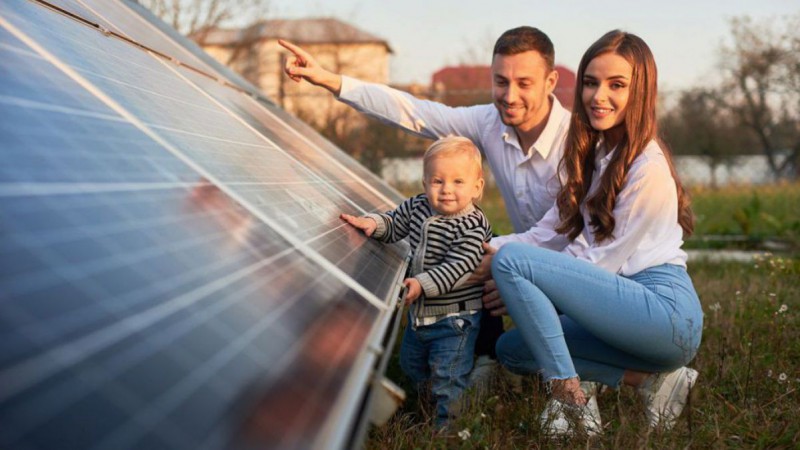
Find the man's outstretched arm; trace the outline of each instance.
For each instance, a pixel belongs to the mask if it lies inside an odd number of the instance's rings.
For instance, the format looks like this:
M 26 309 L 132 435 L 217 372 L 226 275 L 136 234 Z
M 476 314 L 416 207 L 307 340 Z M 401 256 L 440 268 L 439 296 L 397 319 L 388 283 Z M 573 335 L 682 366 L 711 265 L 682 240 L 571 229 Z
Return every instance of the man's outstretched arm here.
M 297 82 L 305 80 L 314 85 L 325 88 L 332 93 L 342 102 L 369 116 L 389 125 L 401 128 L 406 131 L 428 139 L 436 139 L 450 135 L 464 136 L 472 140 L 481 148 L 482 136 L 487 124 L 494 116 L 494 107 L 490 105 L 465 108 L 452 108 L 440 103 L 416 98 L 410 94 L 381 84 L 369 83 L 326 70 L 315 60 L 313 56 L 300 47 L 284 40 L 279 40 L 279 44 L 292 53 L 285 63 L 284 70 L 288 77 Z

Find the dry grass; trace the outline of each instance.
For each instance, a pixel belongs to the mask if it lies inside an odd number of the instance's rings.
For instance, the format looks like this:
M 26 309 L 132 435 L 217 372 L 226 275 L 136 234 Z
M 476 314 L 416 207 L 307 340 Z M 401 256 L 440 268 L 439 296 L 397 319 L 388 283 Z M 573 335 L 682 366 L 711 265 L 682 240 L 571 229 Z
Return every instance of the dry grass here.
M 436 434 L 431 425 L 428 410 L 413 398 L 387 426 L 372 431 L 366 447 L 372 449 L 486 448 L 490 449 L 527 448 L 795 448 L 800 444 L 800 421 L 797 417 L 800 375 L 800 261 L 767 255 L 755 259 L 751 264 L 694 262 L 690 270 L 701 297 L 706 315 L 703 342 L 698 355 L 691 365 L 701 373 L 689 406 L 671 431 L 650 431 L 644 420 L 644 411 L 632 389 L 606 390 L 599 398 L 605 428 L 602 436 L 589 439 L 582 435 L 554 442 L 542 435 L 536 424 L 546 398 L 535 380 L 526 380 L 520 388 L 503 378 L 497 379 L 487 395 L 470 394 L 471 404 L 449 432 Z M 409 387 L 400 373 L 395 360 L 390 367 L 390 376 Z
M 366 445 L 368 449 L 512 448 L 800 448 L 800 420 L 798 414 L 800 379 L 800 258 L 765 254 L 746 264 L 692 261 L 689 268 L 705 310 L 704 336 L 700 351 L 691 365 L 701 373 L 689 407 L 671 431 L 651 431 L 646 424 L 642 407 L 632 389 L 607 390 L 598 398 L 605 427 L 602 436 L 590 439 L 581 436 L 554 442 L 542 435 L 536 423 L 546 400 L 536 381 L 528 380 L 520 387 L 499 378 L 486 396 L 471 394 L 469 407 L 448 433 L 435 434 L 427 411 L 411 394 L 407 405 L 386 427 L 372 430 Z M 797 241 L 800 230 L 800 183 L 756 187 L 733 187 L 715 190 L 694 190 L 693 195 L 698 234 L 750 234 L 754 236 L 776 235 Z M 511 231 L 497 190 L 487 190 L 481 204 L 499 235 Z M 388 373 L 411 393 L 408 383 L 400 372 L 395 356 Z

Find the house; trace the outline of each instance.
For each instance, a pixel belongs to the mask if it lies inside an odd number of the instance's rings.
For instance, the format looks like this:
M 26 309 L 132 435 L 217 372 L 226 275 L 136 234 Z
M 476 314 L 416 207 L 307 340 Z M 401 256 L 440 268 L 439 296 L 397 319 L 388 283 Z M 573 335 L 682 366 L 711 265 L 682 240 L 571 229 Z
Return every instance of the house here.
M 378 83 L 387 83 L 389 78 L 389 56 L 393 52 L 387 41 L 334 18 L 266 20 L 244 29 L 214 29 L 204 35 L 201 44 L 204 50 L 257 86 L 270 98 L 285 109 L 319 129 L 334 127 L 337 133 L 346 133 L 353 128 L 364 125 L 364 118 L 336 100 L 326 91 L 305 83 L 295 83 L 283 73 L 284 62 L 290 53 L 278 44 L 278 39 L 285 39 L 301 46 L 314 56 L 322 66 L 335 72 L 344 73 L 363 80 Z
M 465 106 L 492 102 L 491 91 L 492 83 L 491 67 L 487 65 L 475 65 L 469 66 L 463 65 L 443 68 L 433 74 L 431 84 L 433 99 L 451 106 Z M 555 69 L 560 76 L 554 93 L 564 107 L 571 110 L 576 82 L 576 77 L 574 72 L 564 66 L 556 65 Z

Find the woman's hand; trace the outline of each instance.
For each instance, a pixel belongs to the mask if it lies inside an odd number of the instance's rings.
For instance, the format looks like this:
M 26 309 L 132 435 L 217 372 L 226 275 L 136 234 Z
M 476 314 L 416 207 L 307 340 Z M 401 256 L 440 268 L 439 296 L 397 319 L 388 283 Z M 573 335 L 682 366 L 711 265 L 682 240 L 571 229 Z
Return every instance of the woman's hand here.
M 346 214 L 341 214 L 340 218 L 354 227 L 359 229 L 363 231 L 366 236 L 369 237 L 373 234 L 377 227 L 377 223 L 374 219 L 366 217 L 358 217 Z

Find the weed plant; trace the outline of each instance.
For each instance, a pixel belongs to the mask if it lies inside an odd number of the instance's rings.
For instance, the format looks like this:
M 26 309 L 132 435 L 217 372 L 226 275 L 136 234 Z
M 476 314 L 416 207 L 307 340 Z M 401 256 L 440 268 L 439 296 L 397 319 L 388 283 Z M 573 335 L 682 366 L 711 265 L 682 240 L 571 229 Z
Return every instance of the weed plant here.
M 463 415 L 444 433 L 433 430 L 430 403 L 418 398 L 400 370 L 396 350 L 387 374 L 402 384 L 409 394 L 409 401 L 385 427 L 372 429 L 366 445 L 367 449 L 412 449 L 603 448 L 800 448 L 800 286 L 800 259 L 797 255 L 800 238 L 800 183 L 783 183 L 768 186 L 732 186 L 719 189 L 692 188 L 693 207 L 697 220 L 695 236 L 723 235 L 746 236 L 749 243 L 772 237 L 792 243 L 787 255 L 757 254 L 750 263 L 691 260 L 689 268 L 705 312 L 703 342 L 696 358 L 690 365 L 700 372 L 699 381 L 690 398 L 690 403 L 672 430 L 650 430 L 644 418 L 644 408 L 631 388 L 605 389 L 598 398 L 604 425 L 603 435 L 592 438 L 584 436 L 553 440 L 541 434 L 537 420 L 547 398 L 536 378 L 519 379 L 500 372 L 485 392 L 469 392 Z M 506 234 L 512 231 L 497 188 L 488 188 L 481 203 L 497 234 Z M 402 191 L 410 195 L 418 190 L 405 186 Z M 507 318 L 507 330 L 514 324 Z
M 437 433 L 432 426 L 430 405 L 418 398 L 400 372 L 395 353 L 388 372 L 393 379 L 400 381 L 409 394 L 409 401 L 384 427 L 372 429 L 366 445 L 367 449 L 402 449 L 615 448 L 798 448 L 800 444 L 800 419 L 798 413 L 800 372 L 800 261 L 763 253 L 747 264 L 697 261 L 690 263 L 690 271 L 699 293 L 705 314 L 703 341 L 698 355 L 690 365 L 701 373 L 685 412 L 672 430 L 650 430 L 644 418 L 644 408 L 631 388 L 607 389 L 598 397 L 604 425 L 603 435 L 592 438 L 582 435 L 552 441 L 541 433 L 537 420 L 547 398 L 537 380 L 510 378 L 500 371 L 486 392 L 470 392 L 462 416 L 446 431 Z

